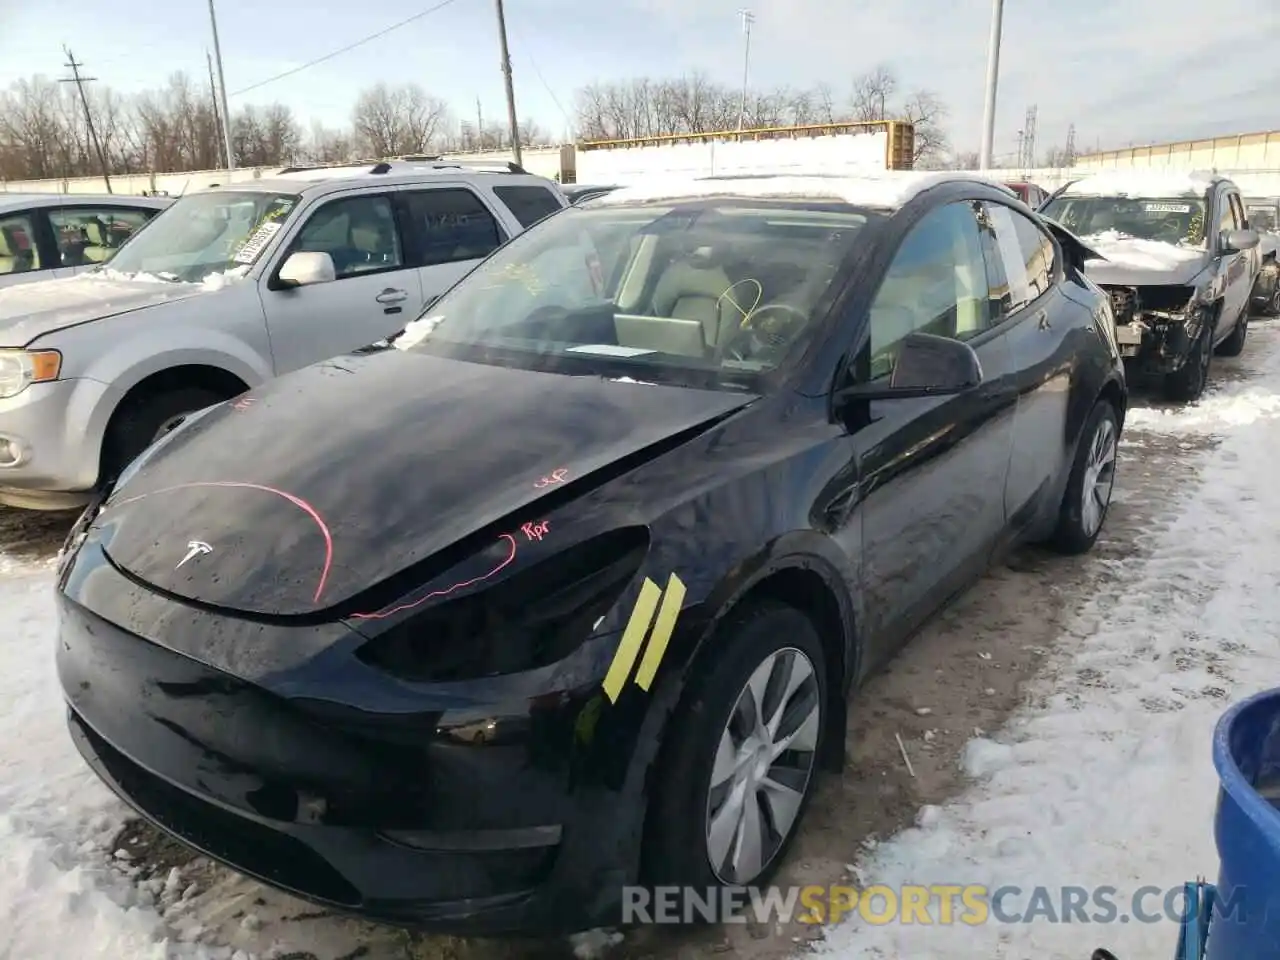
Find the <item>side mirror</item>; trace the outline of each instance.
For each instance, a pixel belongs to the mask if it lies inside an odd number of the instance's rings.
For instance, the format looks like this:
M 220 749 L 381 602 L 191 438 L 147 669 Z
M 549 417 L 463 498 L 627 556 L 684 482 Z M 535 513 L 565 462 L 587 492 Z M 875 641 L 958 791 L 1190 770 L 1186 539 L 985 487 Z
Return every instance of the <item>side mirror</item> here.
M 902 399 L 960 394 L 981 384 L 983 377 L 980 360 L 972 347 L 961 341 L 924 333 L 913 333 L 904 338 L 899 349 L 892 372 L 887 383 L 881 380 L 851 386 L 840 391 L 837 398 L 844 400 Z
M 331 282 L 336 279 L 336 271 L 331 255 L 324 252 L 296 252 L 291 254 L 282 266 L 278 275 L 280 284 L 285 287 L 296 287 Z
M 1257 230 L 1249 229 L 1223 231 L 1221 235 L 1221 247 L 1223 252 L 1230 253 L 1247 251 L 1257 247 L 1260 241 L 1260 235 Z

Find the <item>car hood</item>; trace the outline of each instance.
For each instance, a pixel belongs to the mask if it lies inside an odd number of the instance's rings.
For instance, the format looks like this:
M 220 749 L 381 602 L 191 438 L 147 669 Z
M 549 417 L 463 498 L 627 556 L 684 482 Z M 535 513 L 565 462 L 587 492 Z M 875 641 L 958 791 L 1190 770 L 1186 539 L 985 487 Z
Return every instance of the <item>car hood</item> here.
M 0 346 L 25 346 L 37 338 L 65 328 L 211 292 L 217 285 L 170 282 L 158 279 L 130 279 L 127 275 L 105 276 L 84 274 L 71 278 L 47 280 L 0 288 Z
M 1135 286 L 1191 283 L 1209 264 L 1208 250 L 1155 241 L 1138 239 L 1112 231 L 1081 237 L 1083 241 L 1106 260 L 1091 260 L 1086 267 L 1086 275 L 1099 285 L 1114 285 Z
M 452 546 L 473 535 L 521 534 L 520 524 L 538 520 L 536 500 L 573 496 L 753 401 L 752 395 L 526 371 L 393 351 L 364 356 L 344 356 L 290 374 L 197 417 L 152 448 L 126 474 L 97 517 L 105 550 L 113 564 L 156 589 L 204 605 L 263 616 L 317 616 Z

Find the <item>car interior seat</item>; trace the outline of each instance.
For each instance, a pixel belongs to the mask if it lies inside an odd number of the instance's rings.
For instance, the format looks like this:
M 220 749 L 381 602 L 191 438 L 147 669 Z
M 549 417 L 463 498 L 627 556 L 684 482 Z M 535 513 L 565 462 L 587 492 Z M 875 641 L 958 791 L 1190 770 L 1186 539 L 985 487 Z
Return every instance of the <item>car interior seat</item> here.
M 652 298 L 652 311 L 655 316 L 696 321 L 702 323 L 705 343 L 709 346 L 716 346 L 723 329 L 737 329 L 738 310 L 721 299 L 734 283 L 723 268 L 720 251 L 708 244 L 689 242 L 675 257 L 656 284 Z
M 33 251 L 20 245 L 17 238 L 17 231 L 11 227 L 0 227 L 0 275 L 25 272 L 35 268 L 35 259 Z

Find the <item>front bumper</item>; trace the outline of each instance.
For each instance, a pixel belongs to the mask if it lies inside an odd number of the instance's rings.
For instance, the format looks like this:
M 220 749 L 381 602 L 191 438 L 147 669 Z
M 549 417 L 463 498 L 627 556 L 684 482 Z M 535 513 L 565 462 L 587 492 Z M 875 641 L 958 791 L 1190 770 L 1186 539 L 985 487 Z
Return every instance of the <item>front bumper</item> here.
M 144 817 L 199 851 L 267 884 L 331 908 L 379 920 L 460 933 L 555 935 L 618 922 L 623 885 L 635 882 L 643 806 L 628 765 L 599 710 L 599 688 L 535 691 L 525 682 L 522 696 L 484 702 L 465 683 L 422 685 L 407 699 L 405 685 L 369 672 L 349 678 L 368 702 L 371 683 L 383 682 L 396 713 L 346 710 L 319 696 L 320 678 L 357 670 L 331 649 L 311 664 L 250 682 L 138 635 L 88 610 L 72 596 L 102 607 L 103 596 L 117 597 L 120 608 L 152 607 L 137 620 L 154 620 L 163 603 L 165 621 L 199 633 L 204 615 L 160 599 L 104 564 L 61 576 L 57 662 L 74 742 L 97 774 Z
M 21 506 L 81 506 L 89 500 L 88 492 L 97 479 L 100 441 L 91 428 L 97 409 L 110 388 L 94 380 L 73 379 L 31 385 L 15 397 L 0 400 L 0 436 L 20 452 L 16 460 L 0 457 L 0 503 Z

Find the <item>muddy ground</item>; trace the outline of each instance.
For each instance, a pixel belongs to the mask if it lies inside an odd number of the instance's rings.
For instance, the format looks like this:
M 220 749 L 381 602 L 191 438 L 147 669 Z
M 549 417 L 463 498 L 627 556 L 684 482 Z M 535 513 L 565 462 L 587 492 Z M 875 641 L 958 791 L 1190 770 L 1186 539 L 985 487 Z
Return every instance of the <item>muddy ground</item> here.
M 849 719 L 849 763 L 842 777 L 825 777 L 778 883 L 835 883 L 848 879 L 860 852 L 914 820 L 923 806 L 943 804 L 966 786 L 959 760 L 964 744 L 977 733 L 995 731 L 1026 700 L 1026 689 L 1076 606 L 1106 583 L 1125 562 L 1144 555 L 1150 534 L 1172 518 L 1174 492 L 1186 490 L 1213 438 L 1126 431 L 1114 503 L 1102 538 L 1087 557 L 1063 558 L 1037 548 L 1020 549 L 940 615 L 885 669 L 854 696 Z M 569 942 L 502 942 L 421 935 L 340 918 L 251 882 L 208 862 L 138 821 L 131 821 L 115 841 L 119 865 L 152 889 L 178 937 L 229 946 L 279 960 L 531 960 L 607 951 L 624 959 L 702 960 L 728 952 L 752 960 L 777 960 L 795 952 L 801 942 L 823 936 L 820 926 L 754 928 L 742 925 L 694 930 L 658 928 L 630 931 L 618 944 L 594 934 Z M 55 554 L 69 520 L 65 517 L 22 514 L 0 508 L 0 548 L 23 559 L 36 560 Z M 1248 352 L 1241 360 L 1215 360 L 1212 391 L 1249 377 Z M 1258 329 L 1255 338 L 1278 335 L 1276 330 Z M 896 738 L 901 737 L 911 767 L 904 760 Z

